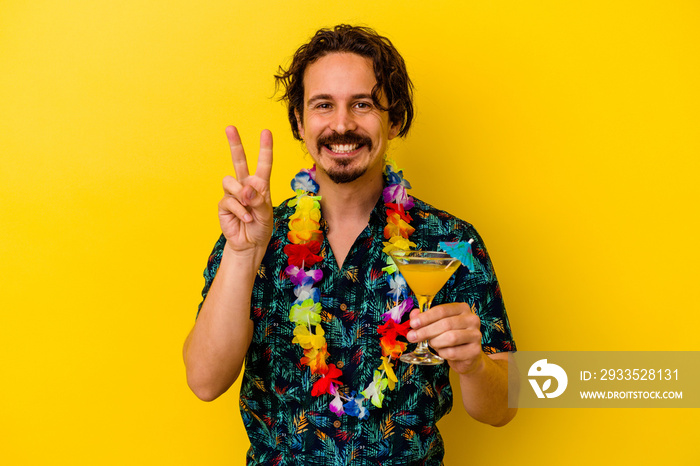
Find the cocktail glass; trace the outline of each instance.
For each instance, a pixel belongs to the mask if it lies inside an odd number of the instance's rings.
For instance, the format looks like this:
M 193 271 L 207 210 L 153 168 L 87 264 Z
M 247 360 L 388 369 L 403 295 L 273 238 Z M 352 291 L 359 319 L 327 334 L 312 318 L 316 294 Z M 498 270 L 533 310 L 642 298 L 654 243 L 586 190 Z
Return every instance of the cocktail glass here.
M 390 254 L 400 272 L 414 293 L 418 301 L 420 312 L 429 309 L 435 296 L 461 264 L 459 260 L 452 257 L 447 253 L 435 251 L 418 251 L 394 250 Z M 437 365 L 443 363 L 444 359 L 429 350 L 427 340 L 418 343 L 416 348 L 413 352 L 404 354 L 400 357 L 401 361 L 413 364 L 424 365 Z

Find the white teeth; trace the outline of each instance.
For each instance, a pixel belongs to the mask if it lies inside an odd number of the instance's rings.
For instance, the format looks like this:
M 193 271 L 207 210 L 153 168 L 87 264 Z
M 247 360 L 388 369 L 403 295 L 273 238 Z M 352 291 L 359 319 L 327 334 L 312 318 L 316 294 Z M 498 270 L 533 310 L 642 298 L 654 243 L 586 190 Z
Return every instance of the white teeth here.
M 348 153 L 353 151 L 356 150 L 359 145 L 357 144 L 339 144 L 335 145 L 329 145 L 330 148 L 333 152 L 338 153 Z

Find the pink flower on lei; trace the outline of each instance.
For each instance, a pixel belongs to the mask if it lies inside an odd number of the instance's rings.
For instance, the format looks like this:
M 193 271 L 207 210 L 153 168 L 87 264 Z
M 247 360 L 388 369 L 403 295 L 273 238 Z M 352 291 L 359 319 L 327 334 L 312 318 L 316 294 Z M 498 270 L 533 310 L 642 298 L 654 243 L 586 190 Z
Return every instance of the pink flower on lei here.
M 319 282 L 323 276 L 323 272 L 319 269 L 305 271 L 294 265 L 290 265 L 285 269 L 285 273 L 290 277 L 291 282 L 295 285 L 307 285 L 310 279 L 314 283 Z
M 383 197 L 385 203 L 389 202 L 403 205 L 404 209 L 409 210 L 414 206 L 413 198 L 407 194 L 406 188 L 403 186 L 394 184 L 386 187 L 383 191 Z
M 400 303 L 392 308 L 388 311 L 382 314 L 382 317 L 384 317 L 385 321 L 391 319 L 398 323 L 400 323 L 405 313 L 413 309 L 414 302 L 412 297 L 409 297 Z

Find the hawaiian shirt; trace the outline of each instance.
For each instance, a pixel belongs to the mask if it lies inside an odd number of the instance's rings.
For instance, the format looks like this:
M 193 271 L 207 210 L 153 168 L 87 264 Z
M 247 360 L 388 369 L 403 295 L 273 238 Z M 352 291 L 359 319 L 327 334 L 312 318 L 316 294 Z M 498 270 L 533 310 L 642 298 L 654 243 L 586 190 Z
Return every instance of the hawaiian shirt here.
M 394 391 L 386 390 L 381 409 L 366 403 L 370 416 L 363 419 L 346 415 L 338 416 L 328 408 L 332 395 L 312 396 L 311 389 L 316 377 L 300 361 L 304 350 L 292 341 L 295 324 L 289 320 L 289 312 L 294 300 L 293 285 L 284 272 L 288 260 L 283 248 L 287 244 L 288 220 L 294 210 L 285 203 L 274 210 L 275 222 L 271 239 L 254 284 L 250 316 L 254 324 L 254 333 L 246 358 L 240 396 L 240 410 L 251 444 L 247 457 L 247 465 L 305 466 L 368 465 L 442 465 L 444 445 L 436 424 L 452 407 L 453 395 L 449 379 L 449 365 L 418 366 L 396 361 L 394 368 L 398 381 Z M 324 271 L 320 285 L 323 326 L 330 356 L 327 363 L 333 363 L 343 371 L 341 391 L 348 397 L 357 394 L 372 381 L 374 372 L 380 365 L 382 355 L 377 327 L 385 322 L 382 315 L 388 308 L 390 285 L 382 268 L 386 266 L 383 248 L 386 207 L 380 198 L 371 215 L 368 225 L 356 240 L 340 269 L 326 238 L 320 255 L 325 259 L 316 265 Z M 482 346 L 486 353 L 514 351 L 515 347 L 496 276 L 482 240 L 471 225 L 414 198 L 415 206 L 409 211 L 415 231 L 409 239 L 417 244 L 416 249 L 437 250 L 439 241 L 473 241 L 474 273 L 462 265 L 435 298 L 433 304 L 464 302 L 474 306 L 481 320 Z M 204 298 L 218 269 L 225 242 L 223 235 L 215 245 L 205 272 Z

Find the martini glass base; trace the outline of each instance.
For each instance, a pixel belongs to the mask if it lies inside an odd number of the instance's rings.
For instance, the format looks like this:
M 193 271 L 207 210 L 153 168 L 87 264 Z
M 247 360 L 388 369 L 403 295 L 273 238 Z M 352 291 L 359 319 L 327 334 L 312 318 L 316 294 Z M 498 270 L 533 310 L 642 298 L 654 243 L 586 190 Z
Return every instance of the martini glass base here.
M 424 353 L 412 352 L 414 353 L 403 354 L 400 358 L 401 361 L 407 363 L 419 365 L 438 365 L 443 363 L 444 359 L 428 351 Z

